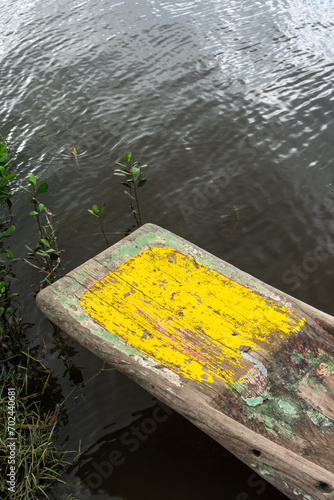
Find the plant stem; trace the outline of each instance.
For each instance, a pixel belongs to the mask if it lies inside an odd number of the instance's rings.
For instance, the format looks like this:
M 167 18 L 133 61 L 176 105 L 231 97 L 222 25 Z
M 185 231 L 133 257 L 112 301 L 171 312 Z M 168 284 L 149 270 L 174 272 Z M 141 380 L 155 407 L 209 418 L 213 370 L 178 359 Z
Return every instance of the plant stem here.
M 138 222 L 137 217 L 135 217 L 136 219 L 137 225 L 139 228 L 142 224 L 142 221 L 140 209 L 138 199 L 137 188 L 135 182 L 134 177 L 132 174 L 133 178 L 134 182 L 133 181 L 134 187 L 134 191 L 136 203 L 137 211 L 139 220 Z
M 99 219 L 101 227 L 101 228 L 104 238 L 106 242 L 107 247 L 108 249 L 109 245 L 106 235 L 104 231 L 103 224 L 100 216 L 99 215 Z
M 36 202 L 34 202 L 34 208 L 36 213 L 37 211 L 36 219 L 38 224 L 40 236 L 41 240 L 43 238 L 43 234 L 42 227 L 40 222 L 40 218 L 38 208 L 38 206 Z M 33 194 L 33 195 L 36 200 L 36 193 L 35 188 Z
M 40 215 L 38 205 L 35 201 L 34 204 L 35 212 L 37 212 L 36 218 L 38 225 L 40 235 L 40 239 L 42 239 L 44 235 L 43 234 L 42 226 L 40 220 Z M 48 277 L 51 276 L 53 277 L 53 267 L 49 260 L 47 259 L 43 259 L 48 273 Z M 33 190 L 33 194 L 35 200 L 37 196 L 36 188 L 34 186 Z M 43 243 L 43 248 L 45 248 L 45 246 Z

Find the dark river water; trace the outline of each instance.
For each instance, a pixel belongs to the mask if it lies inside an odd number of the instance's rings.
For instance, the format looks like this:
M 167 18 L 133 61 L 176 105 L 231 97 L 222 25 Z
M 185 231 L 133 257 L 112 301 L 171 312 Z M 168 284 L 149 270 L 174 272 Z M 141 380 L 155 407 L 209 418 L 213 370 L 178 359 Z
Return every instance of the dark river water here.
M 256 277 L 327 312 L 334 315 L 333 265 L 334 261 L 334 3 L 330 0 L 178 0 L 109 0 L 0 0 L 0 131 L 16 146 L 20 183 L 26 185 L 30 172 L 49 184 L 50 190 L 42 199 L 52 213 L 62 253 L 62 273 L 68 272 L 105 248 L 96 220 L 87 211 L 92 205 L 106 203 L 105 227 L 111 244 L 117 242 L 133 223 L 128 201 L 113 171 L 117 160 L 130 150 L 135 158 L 150 165 L 146 170 L 148 182 L 140 193 L 143 218 L 172 231 Z M 59 332 L 34 308 L 34 296 L 40 276 L 26 264 L 17 264 L 17 286 L 24 299 L 24 316 L 33 324 L 29 339 L 52 374 L 51 406 L 62 402 L 57 443 L 68 450 L 83 450 L 81 458 L 64 478 L 69 487 L 53 491 L 56 499 L 137 500 L 245 500 L 285 498 L 226 451 L 176 414 L 157 408 L 150 395 L 114 370 L 99 373 L 101 361 Z M 38 237 L 31 217 L 28 196 L 17 195 L 14 206 L 16 233 L 13 237 L 15 255 L 24 256 L 24 244 L 34 245 Z M 102 465 L 113 451 L 113 469 Z M 79 169 L 71 151 L 75 147 L 78 155 Z

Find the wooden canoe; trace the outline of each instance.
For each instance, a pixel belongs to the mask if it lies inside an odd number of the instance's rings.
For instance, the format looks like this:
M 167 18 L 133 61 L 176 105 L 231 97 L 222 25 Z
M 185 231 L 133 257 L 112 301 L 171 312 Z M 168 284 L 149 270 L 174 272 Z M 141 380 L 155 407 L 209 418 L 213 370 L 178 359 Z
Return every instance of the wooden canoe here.
M 334 498 L 334 318 L 269 286 L 181 238 L 155 225 L 147 224 L 40 292 L 37 297 L 37 305 L 51 321 L 98 356 L 131 378 L 157 398 L 181 414 L 213 438 L 291 499 L 317 500 Z

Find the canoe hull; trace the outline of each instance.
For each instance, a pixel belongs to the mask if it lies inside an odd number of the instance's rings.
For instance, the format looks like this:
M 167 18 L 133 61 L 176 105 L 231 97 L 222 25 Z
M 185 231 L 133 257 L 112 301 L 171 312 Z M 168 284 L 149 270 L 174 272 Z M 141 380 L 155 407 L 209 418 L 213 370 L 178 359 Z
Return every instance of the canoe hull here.
M 317 499 L 334 499 L 334 422 L 332 390 L 334 386 L 334 318 L 267 285 L 177 236 L 151 224 L 146 224 L 123 240 L 70 273 L 38 294 L 37 303 L 42 312 L 55 324 L 99 357 L 135 381 L 155 397 L 175 410 L 218 442 L 290 498 Z M 240 304 L 239 309 L 228 302 L 229 297 Z M 225 328 L 229 333 L 231 343 L 227 345 Z M 249 307 L 246 319 L 242 313 L 245 307 Z M 220 294 L 226 294 L 226 298 L 219 303 Z M 230 328 L 233 322 L 237 325 L 234 333 Z M 206 318 L 211 330 L 204 328 Z

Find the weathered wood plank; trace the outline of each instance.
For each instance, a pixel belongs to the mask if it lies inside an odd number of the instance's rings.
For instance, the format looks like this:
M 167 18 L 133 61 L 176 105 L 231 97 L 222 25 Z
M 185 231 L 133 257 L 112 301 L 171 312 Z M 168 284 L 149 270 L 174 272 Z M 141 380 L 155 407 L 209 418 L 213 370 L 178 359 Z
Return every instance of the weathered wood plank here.
M 147 224 L 120 242 L 95 257 L 40 293 L 37 298 L 38 305 L 51 320 L 97 355 L 117 368 L 201 428 L 291 498 L 320 499 L 334 499 L 334 426 L 333 403 L 334 369 L 334 318 L 265 284 L 171 233 L 151 224 Z

